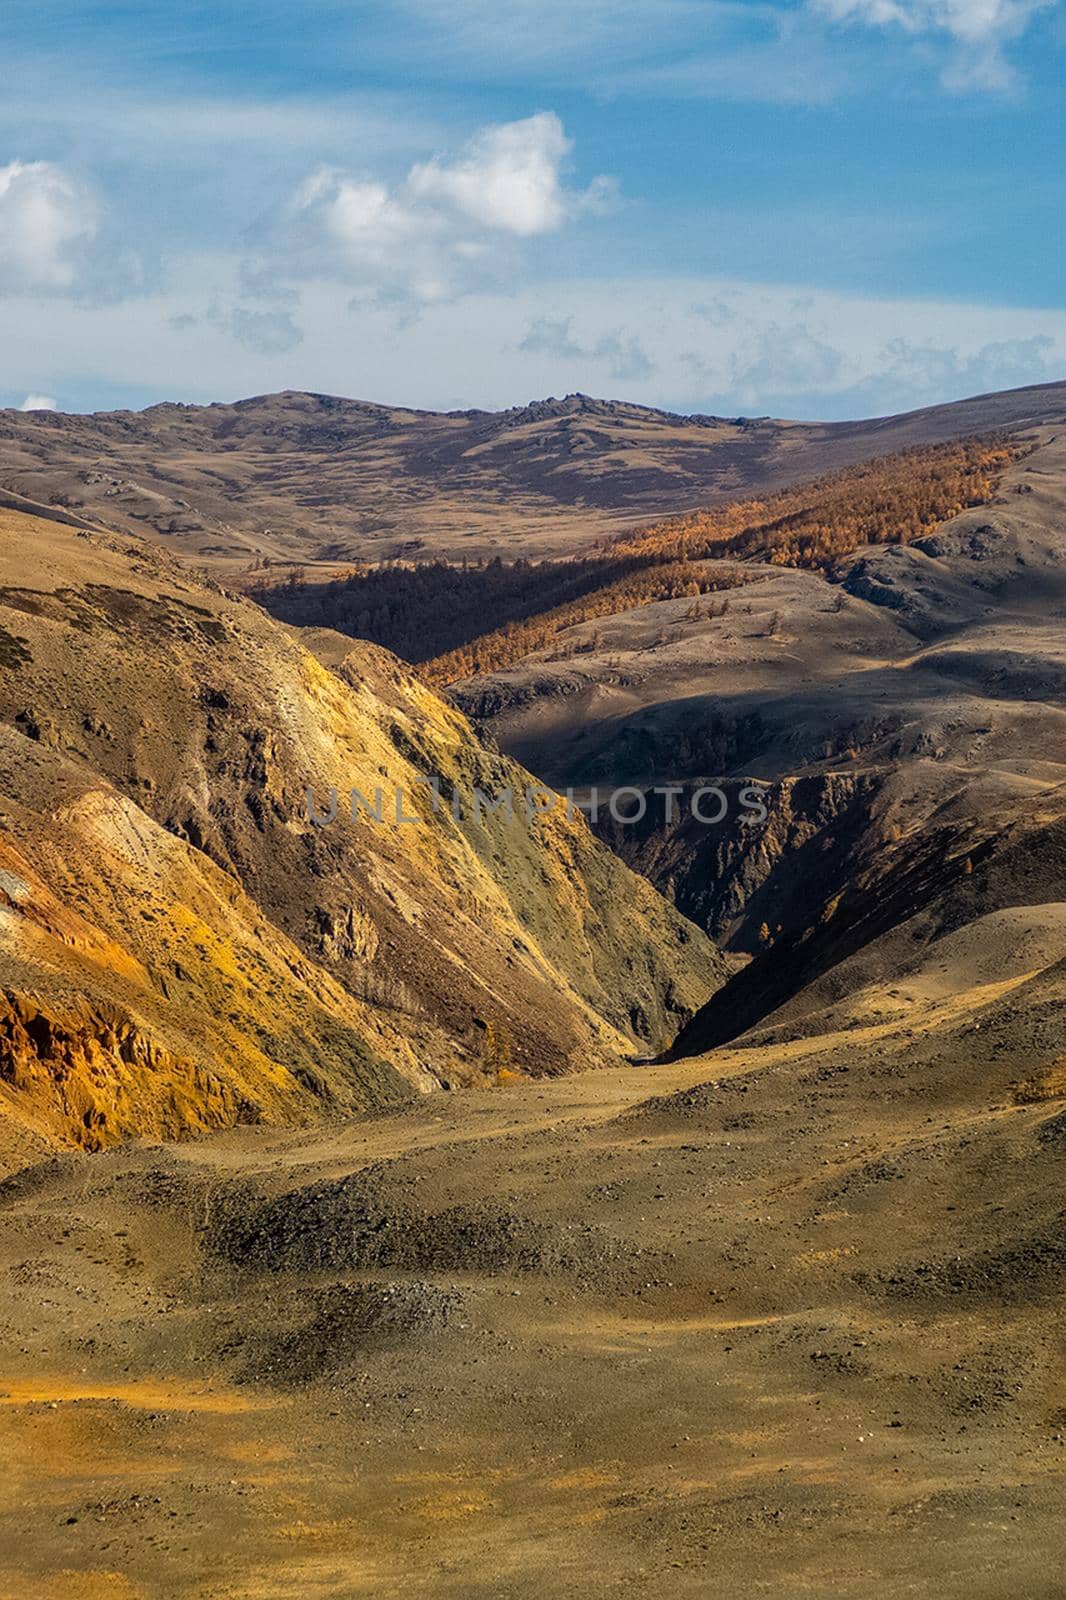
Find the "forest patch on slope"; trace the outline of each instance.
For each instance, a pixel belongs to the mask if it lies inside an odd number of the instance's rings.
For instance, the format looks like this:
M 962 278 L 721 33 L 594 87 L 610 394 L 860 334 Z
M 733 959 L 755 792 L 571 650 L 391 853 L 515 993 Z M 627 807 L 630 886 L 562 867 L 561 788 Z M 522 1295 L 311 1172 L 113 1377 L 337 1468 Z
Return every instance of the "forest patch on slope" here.
M 394 564 L 355 568 L 348 576 L 317 584 L 292 571 L 280 584 L 263 578 L 250 589 L 254 598 L 282 621 L 305 626 L 325 626 L 382 644 L 422 666 L 422 675 L 436 687 L 505 668 L 546 647 L 566 628 L 664 600 L 700 597 L 745 583 L 744 564 L 759 562 L 830 572 L 837 561 L 864 545 L 909 544 L 964 510 L 987 503 L 996 494 L 1004 470 L 1028 452 L 1028 444 L 1002 435 L 911 449 L 774 494 L 673 517 L 601 545 L 591 554 L 564 561 Z M 707 572 L 702 561 L 735 561 L 732 572 Z

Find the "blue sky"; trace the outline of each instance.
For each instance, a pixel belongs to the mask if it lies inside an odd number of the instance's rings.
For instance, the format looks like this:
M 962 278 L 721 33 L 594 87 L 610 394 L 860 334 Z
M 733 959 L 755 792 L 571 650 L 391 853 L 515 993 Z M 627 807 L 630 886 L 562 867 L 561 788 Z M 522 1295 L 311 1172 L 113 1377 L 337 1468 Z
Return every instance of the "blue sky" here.
M 416 406 L 500 406 L 577 389 L 688 410 L 846 417 L 895 410 L 996 387 L 1066 377 L 1062 88 L 1066 10 L 1062 0 L 516 0 L 301 0 L 283 5 L 5 0 L 0 27 L 5 92 L 0 103 L 0 404 L 51 403 L 79 410 L 307 387 Z

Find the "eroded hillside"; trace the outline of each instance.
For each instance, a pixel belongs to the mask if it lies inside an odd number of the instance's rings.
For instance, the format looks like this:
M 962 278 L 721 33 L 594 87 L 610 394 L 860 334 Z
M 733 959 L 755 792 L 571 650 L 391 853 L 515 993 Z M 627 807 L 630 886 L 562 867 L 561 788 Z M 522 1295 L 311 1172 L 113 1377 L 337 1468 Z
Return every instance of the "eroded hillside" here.
M 441 1082 L 457 1085 L 507 1072 L 559 1073 L 667 1040 L 721 979 L 721 964 L 706 939 L 593 839 L 579 817 L 521 814 L 527 775 L 477 742 L 466 721 L 380 649 L 317 640 L 330 668 L 255 607 L 203 583 L 143 542 L 5 512 L 0 543 L 0 749 L 3 765 L 1 912 L 3 1109 L 24 1139 L 103 1144 L 132 1132 L 166 1135 L 227 1122 L 306 1119 L 388 1102 Z M 438 774 L 444 795 L 515 791 L 517 817 L 455 818 L 417 779 Z M 371 798 L 382 787 L 383 821 L 346 807 L 353 786 Z M 307 816 L 307 789 L 323 813 L 334 788 L 341 798 L 335 822 L 318 827 Z M 395 822 L 395 790 L 418 823 Z
M 0 1589 L 30 1600 L 404 1596 L 451 1600 L 751 1595 L 848 1600 L 1058 1600 L 1065 1411 L 1061 1354 L 1066 1114 L 1066 436 L 1048 427 L 964 516 L 893 524 L 813 565 L 775 565 L 771 549 L 698 557 L 710 589 L 573 622 L 544 650 L 461 691 L 504 748 L 557 785 L 675 787 L 675 815 L 599 824 L 615 855 L 559 809 L 514 828 L 466 815 L 471 789 L 523 788 L 529 776 L 392 656 L 324 629 L 289 630 L 132 537 L 10 515 L 0 527 L 0 1158 L 13 1173 L 0 1182 L 0 1321 L 11 1334 L 0 1407 L 7 1490 Z M 304 795 L 380 787 L 423 821 L 308 820 Z M 721 826 L 692 817 L 692 795 L 715 783 L 730 802 Z M 765 816 L 741 824 L 741 791 L 756 784 Z M 439 773 L 443 807 L 416 780 Z M 465 1092 L 419 1096 L 443 1079 Z

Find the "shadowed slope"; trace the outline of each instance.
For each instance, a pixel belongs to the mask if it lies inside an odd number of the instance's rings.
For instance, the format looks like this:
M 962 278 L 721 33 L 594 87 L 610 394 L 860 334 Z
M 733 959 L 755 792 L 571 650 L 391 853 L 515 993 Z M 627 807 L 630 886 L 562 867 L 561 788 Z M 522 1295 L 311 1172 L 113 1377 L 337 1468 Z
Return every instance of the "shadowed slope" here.
M 1039 908 L 1066 898 L 1058 827 L 1066 809 L 1066 433 L 1049 427 L 1033 435 L 1034 451 L 1008 468 L 989 502 L 930 528 L 911 545 L 870 544 L 850 552 L 823 574 L 751 560 L 741 566 L 746 582 L 716 604 L 668 601 L 568 629 L 548 651 L 511 669 L 461 685 L 455 695 L 512 754 L 558 785 L 679 784 L 683 791 L 671 822 L 655 799 L 641 827 L 602 826 L 603 837 L 727 947 L 754 961 L 711 999 L 675 1048 L 695 1052 L 767 1026 L 821 1028 L 828 995 L 836 1004 L 857 985 L 897 982 L 892 930 L 906 927 L 916 960 L 948 932 L 1017 905 Z M 702 826 L 691 819 L 687 797 L 703 783 L 720 783 L 733 802 L 720 826 Z M 765 783 L 766 822 L 749 827 L 736 798 L 752 776 Z M 733 569 L 712 560 L 700 563 L 711 579 Z

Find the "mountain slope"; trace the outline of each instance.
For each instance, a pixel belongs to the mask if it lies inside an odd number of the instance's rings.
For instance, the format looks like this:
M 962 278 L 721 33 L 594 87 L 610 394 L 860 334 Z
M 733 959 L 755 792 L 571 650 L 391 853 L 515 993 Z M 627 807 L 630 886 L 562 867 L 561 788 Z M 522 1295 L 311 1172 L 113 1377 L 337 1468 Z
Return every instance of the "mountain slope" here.
M 857 548 L 822 571 L 783 566 L 764 557 L 693 562 L 706 581 L 723 585 L 725 593 L 659 602 L 568 627 L 511 670 L 483 675 L 454 690 L 458 701 L 487 723 L 505 747 L 551 781 L 625 783 L 652 775 L 678 780 L 748 770 L 776 780 L 873 744 L 879 728 L 922 727 L 935 748 L 959 696 L 969 699 L 972 718 L 992 711 L 1005 739 L 1030 704 L 1057 703 L 1066 584 L 1066 432 L 1049 428 L 1032 433 L 1033 453 L 1006 470 L 991 503 L 952 518 L 905 547 L 887 543 Z M 718 726 L 716 766 L 707 767 L 699 734 Z M 1025 656 L 1031 658 L 1031 683 L 1021 682 Z M 1038 743 L 1036 734 L 1020 736 L 1020 747 Z
M 892 417 L 837 425 L 679 415 L 578 394 L 499 412 L 428 413 L 292 391 L 206 407 L 164 404 L 142 411 L 86 415 L 0 411 L 0 493 L 67 508 L 108 527 L 145 531 L 189 559 L 233 573 L 258 560 L 323 564 L 327 571 L 360 559 L 558 555 L 579 552 L 601 537 L 687 509 L 777 488 L 913 445 L 1062 420 L 1066 413 L 1066 385 L 1052 383 Z
M 1066 894 L 1056 823 L 1066 812 L 1066 432 L 1049 427 L 1033 433 L 1034 451 L 1007 470 L 991 502 L 941 523 L 908 546 L 866 545 L 818 573 L 750 559 L 738 568 L 745 582 L 722 597 L 661 602 L 564 630 L 547 650 L 508 670 L 468 681 L 455 697 L 513 754 L 555 785 L 598 786 L 604 795 L 615 785 L 679 785 L 672 819 L 657 798 L 637 827 L 601 822 L 601 836 L 728 948 L 754 961 L 711 999 L 674 1048 L 689 1054 L 768 1027 L 832 1028 L 873 1002 L 892 1012 L 891 995 L 938 953 L 941 939 L 973 924 L 973 946 L 1007 954 L 998 923 L 981 920 L 1018 909 L 1035 928 Z M 730 801 L 727 817 L 709 826 L 692 819 L 689 797 L 701 785 L 718 783 Z M 737 800 L 752 777 L 765 785 L 766 822 L 752 827 Z M 710 561 L 695 564 L 728 579 L 736 566 Z M 1038 868 L 1019 877 L 1018 863 L 1028 852 Z
M 0 969 L 6 1009 L 0 1039 L 9 1111 L 39 1134 L 91 1143 L 238 1119 L 288 1120 L 379 1103 L 443 1079 L 458 1084 L 501 1071 L 559 1072 L 667 1040 L 721 978 L 722 965 L 708 941 L 561 811 L 524 821 L 521 797 L 530 777 L 477 742 L 465 720 L 382 650 L 335 641 L 333 671 L 255 607 L 198 580 L 146 543 L 0 512 L 0 726 L 3 732 L 2 844 L 11 859 L 0 879 Z M 454 817 L 417 779 L 438 773 L 445 795 L 515 791 L 517 816 Z M 307 817 L 307 790 L 323 809 L 333 788 L 342 796 L 335 822 L 317 827 Z M 353 786 L 372 799 L 383 788 L 381 823 L 344 803 Z M 392 799 L 398 786 L 416 823 L 397 824 Z M 165 1066 L 137 1077 L 153 1050 Z M 196 1089 L 203 1072 L 214 1075 L 209 1095 Z

